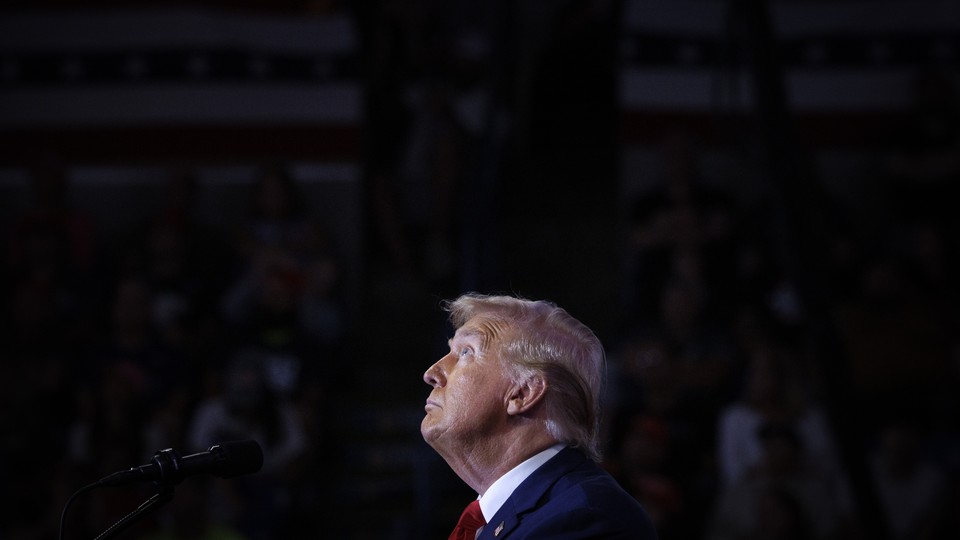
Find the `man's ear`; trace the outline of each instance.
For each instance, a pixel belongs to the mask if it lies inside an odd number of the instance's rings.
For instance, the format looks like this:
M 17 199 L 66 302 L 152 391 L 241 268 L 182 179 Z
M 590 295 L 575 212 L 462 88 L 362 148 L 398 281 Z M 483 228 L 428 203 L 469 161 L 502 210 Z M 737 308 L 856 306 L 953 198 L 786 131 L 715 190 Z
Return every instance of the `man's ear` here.
M 529 377 L 513 386 L 508 397 L 507 408 L 508 415 L 517 415 L 526 413 L 544 399 L 547 388 L 547 384 L 545 379 L 542 375 L 538 374 Z

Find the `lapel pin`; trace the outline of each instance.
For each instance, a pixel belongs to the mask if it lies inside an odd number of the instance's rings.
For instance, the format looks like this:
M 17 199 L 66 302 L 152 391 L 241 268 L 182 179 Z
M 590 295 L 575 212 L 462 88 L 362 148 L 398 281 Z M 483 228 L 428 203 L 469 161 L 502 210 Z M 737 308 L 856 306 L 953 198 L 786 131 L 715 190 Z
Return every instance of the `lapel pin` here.
M 504 527 L 504 522 L 501 522 L 496 528 L 494 531 L 494 537 L 498 537 Z

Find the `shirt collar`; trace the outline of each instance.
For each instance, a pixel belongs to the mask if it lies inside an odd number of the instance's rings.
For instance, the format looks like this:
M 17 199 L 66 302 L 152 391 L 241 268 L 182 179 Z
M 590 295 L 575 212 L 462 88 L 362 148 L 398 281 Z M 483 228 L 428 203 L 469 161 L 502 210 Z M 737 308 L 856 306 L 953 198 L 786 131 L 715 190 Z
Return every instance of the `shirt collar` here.
M 562 443 L 558 443 L 534 455 L 507 472 L 493 483 L 486 492 L 479 496 L 480 505 L 485 521 L 489 522 L 519 485 L 536 470 L 550 459 L 559 453 L 566 445 Z

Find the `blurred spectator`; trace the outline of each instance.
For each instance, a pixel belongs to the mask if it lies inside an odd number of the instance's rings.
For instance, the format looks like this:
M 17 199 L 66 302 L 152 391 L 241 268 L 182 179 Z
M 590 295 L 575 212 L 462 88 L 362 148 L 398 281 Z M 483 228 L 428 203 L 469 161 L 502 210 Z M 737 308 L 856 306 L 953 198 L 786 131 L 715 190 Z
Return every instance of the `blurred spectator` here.
M 853 508 L 843 481 L 812 454 L 807 452 L 804 442 L 792 423 L 788 421 L 768 421 L 758 426 L 756 435 L 761 451 L 759 458 L 749 469 L 721 489 L 707 536 L 711 540 L 734 539 L 821 539 L 846 538 L 852 524 Z
M 943 470 L 923 455 L 923 440 L 914 422 L 887 421 L 879 432 L 878 443 L 871 456 L 871 469 L 890 537 L 895 540 L 918 540 L 938 538 L 936 527 L 944 507 L 946 491 Z
M 191 170 L 177 169 L 172 171 L 164 187 L 164 195 L 158 206 L 143 222 L 136 225 L 121 247 L 120 272 L 141 274 L 153 291 L 150 311 L 151 319 L 157 329 L 159 338 L 170 347 L 178 349 L 196 349 L 195 333 L 198 329 L 214 323 L 219 314 L 216 310 L 217 300 L 225 287 L 223 276 L 226 270 L 230 253 L 225 240 L 204 222 L 197 207 L 199 184 Z
M 676 414 L 683 389 L 678 372 L 678 366 L 672 350 L 661 336 L 655 333 L 628 336 L 626 341 L 611 353 L 609 361 L 610 394 L 606 403 L 614 415 L 621 414 L 631 415 L 640 411 L 648 411 L 657 415 L 670 416 Z
M 334 432 L 337 412 L 335 402 L 335 396 L 325 382 L 313 380 L 307 383 L 300 393 L 296 406 L 301 419 L 304 432 L 305 445 L 303 458 L 291 462 L 285 484 L 290 491 L 291 507 L 283 530 L 290 536 L 312 535 L 319 530 L 323 530 L 330 520 L 338 518 L 344 509 L 340 491 L 330 491 L 331 471 L 328 464 L 340 458 L 340 448 L 336 445 L 343 442 Z
M 453 109 L 454 92 L 449 83 L 434 78 L 413 86 L 408 93 L 412 120 L 396 181 L 401 185 L 402 200 L 400 206 L 408 240 L 417 256 L 416 270 L 431 283 L 448 291 L 456 290 L 458 224 L 456 220 L 462 217 L 456 210 L 457 190 L 461 181 L 464 134 Z
M 344 335 L 340 261 L 332 239 L 323 223 L 307 213 L 304 199 L 294 181 L 282 167 L 267 167 L 257 179 L 250 193 L 250 211 L 238 234 L 239 273 L 223 299 L 224 316 L 228 323 L 240 328 L 248 327 L 265 318 L 289 318 L 289 325 L 313 341 L 333 347 L 337 346 Z
M 613 455 L 606 457 L 605 465 L 627 491 L 633 495 L 646 509 L 661 539 L 681 538 L 690 533 L 689 520 L 682 520 L 685 511 L 683 489 L 675 478 L 677 462 L 668 425 L 654 414 L 634 413 L 624 424 L 624 431 L 618 447 L 614 449 Z
M 76 418 L 69 430 L 67 451 L 70 467 L 84 473 L 84 483 L 148 461 L 153 452 L 144 448 L 143 432 L 149 407 L 147 398 L 150 382 L 140 367 L 130 360 L 118 360 L 104 365 L 95 377 L 81 382 L 74 390 Z M 131 505 L 131 493 L 143 494 L 142 489 L 135 487 L 122 490 L 98 490 L 85 500 L 86 511 L 81 507 L 75 511 L 83 516 L 81 528 L 91 535 L 104 530 L 136 507 Z
M 268 386 L 263 358 L 254 352 L 240 350 L 225 371 L 222 392 L 201 402 L 196 409 L 190 422 L 187 445 L 194 451 L 201 451 L 216 443 L 224 441 L 252 439 L 260 442 L 264 455 L 264 464 L 260 473 L 235 479 L 229 483 L 217 484 L 211 499 L 217 504 L 210 509 L 215 522 L 233 525 L 246 536 L 253 539 L 273 538 L 283 525 L 291 505 L 289 489 L 293 467 L 307 449 L 303 421 L 294 405 L 287 396 L 275 392 Z
M 263 472 L 265 476 L 277 475 L 304 450 L 304 435 L 301 416 L 289 400 L 271 390 L 267 384 L 262 356 L 250 351 L 240 351 L 234 357 L 224 375 L 224 385 L 220 394 L 202 402 L 196 410 L 191 423 L 188 440 L 189 447 L 199 451 L 224 440 L 256 439 L 264 449 L 265 458 Z
M 236 327 L 241 330 L 238 334 L 244 342 L 257 344 L 277 351 L 274 371 L 270 381 L 276 389 L 291 395 L 298 390 L 305 362 L 309 361 L 298 347 L 304 345 L 296 341 L 297 336 L 303 338 L 297 320 L 296 303 L 298 278 L 293 271 L 277 268 L 265 270 L 263 274 L 251 274 L 232 291 L 225 309 Z M 245 315 L 243 319 L 237 318 L 241 314 Z
M 83 212 L 73 207 L 70 200 L 70 180 L 63 165 L 56 156 L 49 156 L 30 171 L 30 186 L 32 197 L 29 207 L 10 221 L 4 220 L 4 246 L 2 273 L 2 297 L 11 299 L 2 316 L 11 323 L 4 326 L 0 333 L 12 347 L 32 351 L 59 348 L 68 349 L 85 345 L 91 334 L 92 306 L 96 306 L 95 289 L 89 284 L 98 263 L 98 239 L 93 221 Z
M 458 288 L 462 216 L 456 210 L 468 158 L 483 150 L 481 144 L 469 144 L 467 138 L 487 132 L 491 107 L 487 94 L 490 72 L 484 63 L 489 47 L 485 33 L 490 30 L 489 15 L 496 7 L 468 2 L 406 1 L 385 0 L 377 9 L 361 17 L 361 27 L 368 30 L 366 64 L 369 68 L 367 83 L 367 123 L 370 135 L 366 163 L 369 173 L 370 240 L 368 252 L 374 271 L 425 282 L 439 294 Z M 496 167 L 492 155 L 489 161 L 479 165 L 476 170 Z
M 3 319 L 5 323 L 2 333 L 11 352 L 34 354 L 46 350 L 68 349 L 70 345 L 77 345 L 91 337 L 83 332 L 85 325 L 80 320 L 81 314 L 87 312 L 90 306 L 84 307 L 79 293 L 71 286 L 40 273 L 31 273 L 6 283 L 5 287 L 9 286 L 9 301 L 4 307 Z M 58 339 L 50 339 L 54 335 Z
M 386 262 L 395 270 L 420 278 L 444 290 L 455 288 L 458 269 L 457 251 L 461 216 L 454 211 L 462 182 L 465 132 L 454 112 L 454 91 L 449 82 L 432 77 L 424 81 L 410 84 L 404 96 L 407 132 L 403 144 L 399 144 L 394 166 L 377 168 L 373 178 L 372 200 L 374 212 L 375 239 L 380 244 L 381 252 L 389 257 Z
M 259 170 L 249 193 L 247 214 L 237 233 L 236 240 L 236 248 L 242 259 L 242 263 L 248 265 L 261 264 L 265 261 L 289 259 L 297 260 L 306 247 L 307 232 L 310 226 L 309 217 L 306 212 L 306 202 L 296 182 L 285 167 L 279 164 L 272 164 L 263 167 Z
M 684 517 L 665 515 L 663 534 L 677 538 L 700 536 L 715 489 L 713 455 L 718 409 L 732 398 L 741 357 L 729 318 L 735 308 L 738 235 L 736 205 L 723 189 L 707 186 L 697 174 L 698 150 L 689 133 L 673 132 L 666 135 L 660 147 L 663 168 L 660 185 L 635 200 L 630 230 L 628 314 L 631 325 L 629 332 L 639 337 L 621 360 L 622 379 L 633 382 L 620 393 L 645 412 L 661 419 L 670 442 L 670 468 L 666 476 L 682 502 L 669 507 Z M 628 423 L 619 427 L 630 432 Z
M 923 217 L 931 218 L 940 226 L 956 225 L 956 215 L 950 197 L 960 180 L 960 87 L 955 70 L 927 66 L 916 73 L 911 89 L 912 104 L 906 126 L 896 133 L 895 147 L 885 160 L 885 172 L 892 184 L 889 200 L 895 219 L 910 220 Z
M 627 357 L 620 359 L 619 374 L 621 381 L 641 391 L 624 389 L 620 394 L 635 401 L 639 398 L 649 400 L 641 406 L 655 408 L 676 418 L 681 417 L 702 442 L 708 444 L 713 440 L 717 409 L 730 399 L 738 365 L 738 349 L 730 328 L 709 318 L 706 312 L 706 291 L 703 283 L 677 277 L 666 282 L 659 293 L 658 318 L 654 321 L 634 321 L 626 347 Z
M 681 131 L 666 135 L 659 150 L 663 165 L 662 184 L 634 201 L 631 219 L 630 244 L 632 276 L 629 286 L 633 289 L 631 307 L 633 314 L 642 318 L 656 317 L 660 292 L 669 280 L 677 278 L 687 282 L 703 282 L 712 294 L 703 308 L 711 317 L 730 304 L 723 295 L 730 288 L 725 285 L 733 282 L 737 252 L 734 248 L 737 230 L 735 205 L 731 197 L 721 189 L 706 186 L 696 169 L 698 162 L 698 152 L 690 135 Z
M 271 391 L 291 400 L 298 399 L 305 386 L 318 383 L 323 386 L 333 379 L 338 364 L 336 359 L 342 350 L 345 327 L 342 298 L 341 262 L 335 250 L 334 240 L 321 222 L 307 213 L 304 201 L 293 180 L 282 168 L 265 168 L 254 185 L 251 195 L 251 211 L 241 229 L 239 249 L 239 273 L 221 297 L 221 312 L 235 347 L 253 351 L 262 357 L 264 374 Z
M 737 360 L 738 351 L 729 327 L 711 318 L 708 312 L 708 291 L 705 283 L 696 280 L 674 279 L 666 283 L 660 294 L 660 330 L 669 347 L 673 348 L 685 394 L 684 398 L 715 409 L 719 404 L 727 400 Z
M 769 341 L 752 348 L 745 372 L 745 385 L 741 398 L 722 408 L 719 415 L 717 448 L 721 486 L 731 486 L 743 478 L 764 458 L 764 445 L 760 435 L 760 428 L 772 422 L 787 423 L 793 427 L 804 453 L 822 465 L 826 473 L 842 478 L 843 474 L 835 444 L 826 416 L 817 403 L 813 402 L 799 379 L 795 358 L 789 356 L 779 344 Z
M 13 222 L 8 232 L 6 262 L 15 273 L 23 274 L 36 273 L 61 279 L 70 274 L 84 274 L 92 270 L 96 260 L 97 241 L 94 224 L 89 216 L 73 207 L 70 200 L 70 182 L 62 162 L 55 156 L 47 156 L 30 171 L 30 184 L 32 196 L 31 206 Z
M 903 262 L 887 247 L 867 257 L 859 272 L 856 293 L 849 301 L 837 303 L 834 311 L 838 333 L 847 353 L 856 394 L 863 404 L 879 416 L 886 414 L 892 409 L 908 403 L 928 403 L 940 382 L 947 376 L 950 351 L 949 332 L 957 313 L 955 306 L 945 306 L 936 295 L 920 294 L 912 278 L 905 272 Z
M 183 381 L 182 358 L 160 342 L 151 318 L 152 291 L 145 280 L 138 276 L 124 276 L 115 283 L 107 307 L 105 331 L 96 347 L 82 358 L 85 362 L 77 367 L 72 396 L 75 401 L 69 408 L 76 415 L 68 432 L 67 452 L 70 465 L 89 475 L 87 481 L 146 462 L 156 450 L 173 446 L 180 440 L 173 425 L 162 436 L 156 428 L 161 412 L 176 401 L 173 397 Z M 86 522 L 80 527 L 91 532 L 104 530 L 136 507 L 130 504 L 130 490 L 140 495 L 142 490 L 132 488 L 125 490 L 99 490 L 90 496 Z
M 136 371 L 144 386 L 143 391 L 145 403 L 156 405 L 162 403 L 182 380 L 184 373 L 183 357 L 180 351 L 168 347 L 161 339 L 153 320 L 154 292 L 147 281 L 140 276 L 124 276 L 116 283 L 109 308 L 108 338 L 95 353 L 96 366 L 100 369 L 109 370 L 115 365 L 124 365 Z
M 653 491 L 638 496 L 654 496 L 653 505 L 664 505 L 662 536 L 678 538 L 695 537 L 701 533 L 706 509 L 714 495 L 713 445 L 717 410 L 726 400 L 737 364 L 731 340 L 724 328 L 701 322 L 695 301 L 686 295 L 693 294 L 678 283 L 672 283 L 664 293 L 664 304 L 673 304 L 666 310 L 672 313 L 660 326 L 637 325 L 628 338 L 611 357 L 611 401 L 606 428 L 615 474 L 625 485 L 642 484 Z M 631 470 L 648 454 L 634 455 L 636 451 L 653 452 L 661 445 L 667 445 L 666 458 L 655 471 L 644 471 L 657 477 L 646 478 Z M 641 426 L 655 426 L 659 430 L 638 432 Z M 652 448 L 640 449 L 637 442 L 641 439 Z
M 3 301 L 0 322 L 0 356 L 4 367 L 0 371 L 0 407 L 5 413 L 0 420 L 0 461 L 8 465 L 0 468 L 0 496 L 5 502 L 0 518 L 0 535 L 24 538 L 42 538 L 51 536 L 56 514 L 50 503 L 53 496 L 59 495 L 73 476 L 66 473 L 70 450 L 70 428 L 75 419 L 73 395 L 83 351 L 95 338 L 94 310 L 97 303 L 96 290 L 88 281 L 96 271 L 99 239 L 92 219 L 72 205 L 70 179 L 64 164 L 56 155 L 44 155 L 29 171 L 30 202 L 20 213 L 3 219 L 3 259 L 0 268 L 0 297 Z

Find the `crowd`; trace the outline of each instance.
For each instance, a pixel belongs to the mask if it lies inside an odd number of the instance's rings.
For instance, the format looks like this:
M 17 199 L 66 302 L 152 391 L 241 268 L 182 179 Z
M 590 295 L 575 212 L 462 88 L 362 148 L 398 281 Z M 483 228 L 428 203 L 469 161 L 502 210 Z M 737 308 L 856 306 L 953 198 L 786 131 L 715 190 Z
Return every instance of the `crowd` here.
M 740 539 L 885 537 L 897 540 L 956 537 L 960 459 L 960 345 L 957 310 L 955 217 L 942 197 L 960 169 L 947 167 L 934 176 L 926 164 L 950 165 L 959 140 L 954 130 L 923 147 L 898 145 L 880 169 L 885 205 L 873 219 L 854 219 L 862 209 L 836 205 L 846 216 L 825 239 L 827 308 L 813 314 L 776 252 L 764 217 L 719 185 L 705 185 L 696 175 L 697 149 L 676 133 L 663 141 L 661 187 L 638 196 L 627 222 L 622 333 L 608 347 L 611 381 L 607 403 L 605 466 L 648 510 L 662 538 Z M 249 207 L 241 222 L 218 228 L 206 223 L 197 202 L 198 182 L 188 171 L 172 171 L 153 212 L 107 244 L 94 218 L 69 204 L 69 182 L 55 160 L 31 170 L 32 205 L 5 223 L 2 391 L 4 409 L 0 466 L 5 538 L 50 538 L 62 503 L 74 488 L 144 461 L 165 446 L 192 453 L 224 440 L 255 439 L 265 448 L 263 472 L 230 482 L 196 480 L 179 486 L 181 503 L 138 526 L 147 538 L 292 538 L 314 529 L 336 508 L 324 459 L 335 457 L 333 388 L 345 363 L 346 318 L 341 273 L 346 271 L 321 216 L 306 208 L 297 184 L 280 164 L 263 165 L 249 187 Z M 79 501 L 66 525 L 72 536 L 94 536 L 131 510 L 130 491 L 103 489 Z M 829 338 L 811 339 L 812 328 L 828 328 Z M 148 497 L 148 485 L 134 491 Z
M 262 445 L 266 460 L 260 474 L 229 483 L 209 482 L 187 488 L 191 500 L 217 502 L 191 509 L 198 515 L 175 519 L 159 530 L 186 528 L 175 537 L 203 538 L 202 522 L 246 538 L 270 538 L 322 517 L 315 490 L 318 463 L 330 447 L 329 385 L 340 363 L 345 329 L 340 257 L 321 217 L 305 208 L 297 186 L 282 166 L 264 166 L 250 187 L 249 208 L 242 222 L 227 228 L 210 227 L 196 203 L 198 180 L 185 172 L 173 171 L 153 212 L 136 225 L 113 236 L 98 231 L 98 220 L 69 205 L 69 184 L 63 170 L 51 161 L 31 172 L 32 205 L 5 225 L 2 393 L 4 415 L 2 483 L 4 538 L 50 538 L 60 508 L 70 492 L 111 472 L 148 462 L 154 452 L 171 446 L 185 456 L 221 441 L 255 439 Z M 71 536 L 93 537 L 132 509 L 130 490 L 104 489 L 78 501 L 66 525 Z
M 782 250 L 776 203 L 762 197 L 747 205 L 732 187 L 702 181 L 697 174 L 698 149 L 683 137 L 668 137 L 659 149 L 660 183 L 633 201 L 623 234 L 620 332 L 606 343 L 610 367 L 603 465 L 646 507 L 662 538 L 829 540 L 843 538 L 935 539 L 960 537 L 960 332 L 957 215 L 950 195 L 960 177 L 960 105 L 946 79 L 918 77 L 914 109 L 869 171 L 865 207 L 838 200 L 825 209 L 827 236 L 813 239 L 823 255 L 816 280 L 822 300 L 813 302 Z M 200 185 L 190 171 L 171 170 L 164 196 L 136 226 L 110 237 L 97 227 L 106 216 L 90 216 L 70 204 L 69 165 L 48 159 L 29 171 L 31 203 L 3 220 L 0 349 L 0 538 L 52 539 L 63 503 L 76 488 L 110 473 L 146 462 L 161 447 L 194 453 L 226 439 L 257 439 L 265 449 L 263 472 L 228 482 L 197 479 L 177 486 L 178 504 L 138 525 L 137 534 L 150 539 L 248 539 L 316 537 L 341 507 L 328 464 L 337 460 L 337 388 L 345 365 L 394 360 L 349 358 L 349 301 L 343 283 L 347 269 L 324 219 L 310 208 L 283 164 L 264 164 L 249 187 L 249 206 L 241 222 L 210 224 L 196 201 Z M 477 244 L 498 238 L 476 212 L 495 214 L 489 181 L 501 170 L 477 171 L 511 142 L 494 118 L 521 129 L 525 116 L 504 110 L 519 105 L 483 83 L 481 64 L 496 52 L 462 34 L 455 43 L 417 11 L 394 7 L 368 20 L 364 53 L 376 63 L 369 90 L 371 131 L 379 130 L 365 163 L 370 260 L 378 270 L 410 273 L 437 297 L 448 297 L 489 261 Z M 97 490 L 76 502 L 66 524 L 70 537 L 94 537 L 132 509 L 151 487 Z M 526 77 L 549 36 L 526 35 L 518 73 Z M 556 15 L 566 30 L 591 29 L 591 10 Z M 434 358 L 422 357 L 409 369 L 412 386 Z M 519 143 L 537 142 L 543 133 L 528 126 Z M 520 80 L 522 98 L 531 99 L 535 80 Z
M 611 393 L 608 465 L 652 513 L 662 538 L 773 539 L 890 538 L 900 540 L 956 537 L 958 533 L 960 426 L 960 342 L 956 279 L 958 247 L 957 218 L 946 194 L 960 179 L 960 142 L 956 88 L 949 77 L 923 72 L 917 79 L 915 106 L 904 125 L 890 130 L 897 135 L 875 151 L 887 155 L 863 173 L 871 186 L 854 201 L 833 200 L 827 207 L 825 236 L 814 239 L 824 259 L 807 268 L 820 268 L 818 299 L 805 296 L 798 272 L 777 251 L 786 238 L 776 234 L 776 203 L 762 198 L 765 209 L 741 206 L 733 190 L 703 182 L 697 175 L 698 155 L 686 137 L 668 137 L 659 155 L 666 161 L 660 189 L 645 193 L 635 203 L 627 236 L 628 308 L 623 338 L 612 350 L 615 385 Z

